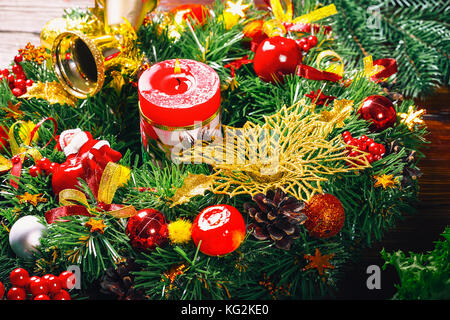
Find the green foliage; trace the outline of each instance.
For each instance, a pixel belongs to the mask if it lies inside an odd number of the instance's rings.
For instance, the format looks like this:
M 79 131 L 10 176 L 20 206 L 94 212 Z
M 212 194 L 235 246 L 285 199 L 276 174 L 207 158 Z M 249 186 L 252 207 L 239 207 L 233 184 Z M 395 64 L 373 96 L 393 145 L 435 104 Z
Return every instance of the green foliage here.
M 447 227 L 441 236 L 443 238 L 436 242 L 434 250 L 426 253 L 415 253 L 411 252 L 407 255 L 401 251 L 389 253 L 383 249 L 381 253 L 384 260 L 386 260 L 384 268 L 388 265 L 394 266 L 398 273 L 400 278 L 400 284 L 395 286 L 398 290 L 392 299 L 401 300 L 446 300 L 450 299 L 450 227 Z

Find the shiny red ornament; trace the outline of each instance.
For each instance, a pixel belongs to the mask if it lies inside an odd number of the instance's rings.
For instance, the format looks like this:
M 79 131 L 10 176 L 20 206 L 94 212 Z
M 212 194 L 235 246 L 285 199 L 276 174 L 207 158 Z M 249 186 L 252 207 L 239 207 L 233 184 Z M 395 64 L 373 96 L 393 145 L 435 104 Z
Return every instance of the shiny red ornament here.
M 265 39 L 257 48 L 254 59 L 254 68 L 255 72 L 263 81 L 272 83 L 277 82 L 282 82 L 285 75 L 294 74 L 298 65 L 302 63 L 302 54 L 300 49 L 295 40 L 278 36 Z
M 29 274 L 25 269 L 21 268 L 15 268 L 10 274 L 10 282 L 13 286 L 20 287 L 26 287 L 28 284 L 30 280 Z
M 126 229 L 126 233 L 130 239 L 132 246 L 139 250 L 154 250 L 157 246 L 161 247 L 168 242 L 168 224 L 163 214 L 155 209 L 145 209 L 138 211 L 138 214 L 129 219 Z
M 362 103 L 358 112 L 360 118 L 373 122 L 372 123 L 369 128 L 372 131 L 376 132 L 380 132 L 388 128 L 393 126 L 396 122 L 397 116 L 396 111 L 392 102 L 387 98 L 383 96 L 377 95 L 373 95 L 366 98 Z
M 200 4 L 186 4 L 173 8 L 170 12 L 174 15 L 176 21 L 178 18 L 177 15 L 181 15 L 181 19 L 186 22 L 190 22 L 191 20 L 195 22 L 201 26 L 205 24 L 207 20 L 210 15 L 208 9 L 204 6 Z M 178 23 L 178 21 L 174 22 Z
M 65 290 L 60 290 L 56 295 L 55 293 L 52 297 L 52 300 L 71 300 L 71 297 L 69 293 Z
M 26 300 L 27 295 L 25 290 L 23 288 L 19 287 L 13 287 L 8 291 L 7 295 L 7 299 L 10 300 Z
M 74 274 L 72 272 L 68 271 L 65 271 L 61 273 L 58 278 L 62 289 L 66 289 L 70 290 L 75 287 L 76 283 L 76 278 Z
M 343 207 L 338 198 L 330 194 L 315 194 L 308 202 L 303 212 L 308 217 L 304 225 L 309 232 L 309 235 L 316 238 L 329 238 L 334 236 L 340 232 L 344 224 L 345 218 L 345 212 Z
M 200 246 L 199 250 L 206 255 L 215 256 L 221 256 L 232 252 L 238 248 L 244 239 L 246 231 L 246 227 L 245 222 L 240 212 L 234 207 L 227 205 L 214 205 L 206 208 L 198 215 L 194 221 L 192 229 L 192 238 L 196 246 Z

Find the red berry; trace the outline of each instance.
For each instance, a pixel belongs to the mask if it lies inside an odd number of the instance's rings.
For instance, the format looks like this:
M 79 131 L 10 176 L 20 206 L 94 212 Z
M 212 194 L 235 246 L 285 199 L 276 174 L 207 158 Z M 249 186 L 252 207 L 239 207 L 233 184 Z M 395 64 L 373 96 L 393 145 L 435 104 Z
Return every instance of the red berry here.
M 17 64 L 14 64 L 12 67 L 12 72 L 17 75 L 18 74 L 23 73 L 23 69 L 21 65 Z
M 359 141 L 366 142 L 368 138 L 366 135 L 362 135 L 359 139 L 361 140 Z
M 369 147 L 370 145 L 370 144 L 374 143 L 374 140 L 370 138 L 369 137 L 366 141 L 366 143 Z
M 28 273 L 25 269 L 21 268 L 15 268 L 10 274 L 10 281 L 13 286 L 20 287 L 26 287 L 28 284 L 30 280 L 29 274 Z
M 26 298 L 26 293 L 24 289 L 19 287 L 13 287 L 8 291 L 7 298 L 9 300 L 25 300 Z
M 367 156 L 366 154 L 366 158 L 370 164 L 371 163 L 374 161 L 374 156 L 372 154 L 368 154 Z
M 1 73 L 4 77 L 8 77 L 8 76 L 10 73 L 8 69 L 3 69 L 2 71 L 1 69 Z
M 60 165 L 60 164 L 53 162 L 52 162 L 49 167 L 47 171 L 46 172 L 48 175 L 53 173 Z
M 12 84 L 10 83 L 14 84 L 16 78 L 15 77 L 13 74 L 9 74 L 8 76 L 7 74 L 7 79 L 10 84 Z
M 373 143 L 369 145 L 368 150 L 371 154 L 375 155 L 379 155 L 381 154 L 381 150 L 378 143 Z
M 61 288 L 70 290 L 75 287 L 76 281 L 75 275 L 72 272 L 68 271 L 64 271 L 59 275 L 59 279 L 61 284 Z
M 70 295 L 67 291 L 63 290 L 60 290 L 58 294 L 53 295 L 53 300 L 71 300 L 71 296 Z
M 297 41 L 297 42 L 300 47 L 304 46 L 303 45 L 308 43 L 307 38 L 302 38 Z
M 380 151 L 380 155 L 383 156 L 385 154 L 386 150 L 384 145 L 380 144 L 379 145 Z
M 62 288 L 61 289 L 61 284 L 59 278 L 53 275 L 49 274 L 42 276 L 42 279 L 46 282 L 50 293 L 55 294 L 57 294 Z
M 304 52 L 308 52 L 310 49 L 310 45 L 307 43 L 305 43 L 305 44 L 301 46 L 301 50 Z
M 381 156 L 377 154 L 377 155 L 372 156 L 374 157 L 374 161 L 377 161 L 382 159 L 382 157 Z
M 313 47 L 317 45 L 318 41 L 317 37 L 313 35 L 312 35 L 307 38 L 307 39 L 310 46 L 311 47 Z
M 14 96 L 18 97 L 22 95 L 22 90 L 19 88 L 14 87 L 11 91 L 12 92 Z
M 47 295 L 42 294 L 40 295 L 35 296 L 33 300 L 51 300 L 49 296 Z
M 23 56 L 21 55 L 16 55 L 14 58 L 14 62 L 18 64 L 19 63 L 23 61 Z
M 14 84 L 16 88 L 20 88 L 21 90 L 25 89 L 26 85 L 26 84 L 25 80 L 18 78 L 20 79 L 15 79 Z
M 32 79 L 27 79 L 26 82 L 26 86 L 30 87 L 30 85 L 31 87 L 34 83 Z
M 16 79 L 21 79 L 25 81 L 26 81 L 27 78 L 26 77 L 25 73 L 21 72 L 19 73 L 18 73 L 14 76 L 16 76 Z
M 5 292 L 5 288 L 2 282 L 0 282 L 0 301 L 3 297 Z
M 30 280 L 29 289 L 30 293 L 34 296 L 43 295 L 48 294 L 49 290 L 48 286 L 46 281 L 40 278 L 38 278 L 31 281 Z
M 44 157 L 39 160 L 37 160 L 39 161 L 35 164 L 43 170 L 45 171 L 49 170 L 51 163 L 51 162 L 48 158 Z

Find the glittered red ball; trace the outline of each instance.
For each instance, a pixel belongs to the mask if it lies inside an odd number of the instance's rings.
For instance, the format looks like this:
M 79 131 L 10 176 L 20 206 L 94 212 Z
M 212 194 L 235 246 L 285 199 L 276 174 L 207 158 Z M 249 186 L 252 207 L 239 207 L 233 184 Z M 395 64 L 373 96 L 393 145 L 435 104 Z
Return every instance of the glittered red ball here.
M 285 75 L 293 74 L 298 66 L 302 61 L 302 53 L 295 40 L 278 36 L 265 39 L 257 48 L 253 62 L 255 72 L 264 82 L 282 82 Z
M 371 121 L 372 123 L 370 127 L 370 131 L 379 132 L 393 126 L 396 122 L 397 116 L 393 103 L 387 98 L 383 96 L 377 95 L 373 95 L 366 98 L 362 103 L 358 112 L 360 118 Z
M 214 205 L 206 208 L 198 215 L 194 221 L 192 229 L 192 238 L 195 244 L 198 246 L 201 240 L 200 248 L 199 250 L 206 255 L 215 256 L 221 256 L 230 253 L 238 248 L 245 237 L 246 229 L 245 222 L 240 212 L 234 207 L 227 205 Z
M 345 213 L 342 205 L 338 198 L 330 194 L 316 194 L 307 202 L 304 213 L 307 217 L 305 224 L 310 236 L 318 238 L 329 238 L 334 236 L 339 233 L 343 226 L 345 219 Z
M 136 215 L 130 218 L 126 228 L 126 232 L 130 240 L 133 247 L 139 250 L 152 250 L 156 248 L 156 246 L 163 246 L 168 241 L 168 225 L 164 216 L 161 212 L 153 209 L 144 209 L 139 211 Z

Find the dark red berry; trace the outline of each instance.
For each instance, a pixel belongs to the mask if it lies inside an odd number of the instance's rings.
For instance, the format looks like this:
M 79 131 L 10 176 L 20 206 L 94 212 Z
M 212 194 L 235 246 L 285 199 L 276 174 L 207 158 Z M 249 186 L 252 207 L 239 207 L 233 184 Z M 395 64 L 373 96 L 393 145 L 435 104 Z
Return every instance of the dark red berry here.
M 25 300 L 26 298 L 26 293 L 24 289 L 19 287 L 13 287 L 8 291 L 7 298 L 9 300 Z
M 41 168 L 37 166 L 31 166 L 29 170 L 29 174 L 33 177 L 37 177 L 37 176 L 42 174 Z
M 53 296 L 53 300 L 71 300 L 71 296 L 70 295 L 67 291 L 63 290 L 60 290 L 60 292 L 54 295 Z
M 26 84 L 25 80 L 21 79 L 15 79 L 14 83 L 15 87 L 21 89 L 21 90 L 25 89 L 26 85 Z
M 21 96 L 22 94 L 22 90 L 20 88 L 16 88 L 16 87 L 11 90 L 13 95 L 17 97 Z
M 20 287 L 26 287 L 28 284 L 30 280 L 29 274 L 28 273 L 25 269 L 21 268 L 15 268 L 10 274 L 10 282 L 13 286 Z
M 59 279 L 61 283 L 61 287 L 64 289 L 70 289 L 74 288 L 75 284 L 76 284 L 76 280 L 75 276 L 72 272 L 68 271 L 64 271 L 59 275 Z
M 16 55 L 14 58 L 14 62 L 18 64 L 19 63 L 23 61 L 23 56 L 21 55 Z
M 301 50 L 304 52 L 308 52 L 310 49 L 310 45 L 307 43 L 305 43 L 305 44 L 301 46 Z
M 40 278 L 38 278 L 31 281 L 30 280 L 29 289 L 30 292 L 33 296 L 44 295 L 48 294 L 49 290 L 48 285 L 46 281 Z
M 370 164 L 371 163 L 374 161 L 374 156 L 372 154 L 368 154 L 366 157 L 366 158 Z
M 26 86 L 30 87 L 30 85 L 31 87 L 34 83 L 32 79 L 27 79 L 26 82 Z
M 51 162 L 48 158 L 44 157 L 37 161 L 36 165 L 42 169 L 42 170 L 46 171 L 50 168 Z
M 8 76 L 10 73 L 8 69 L 5 69 L 1 70 L 1 72 L 4 77 L 8 77 Z
M 53 275 L 49 274 L 45 275 L 42 278 L 47 284 L 49 291 L 49 293 L 54 294 L 56 294 L 60 292 L 62 288 L 61 287 L 61 283 L 59 278 Z
M 48 295 L 40 294 L 42 295 L 38 295 L 33 298 L 33 300 L 51 300 L 49 296 Z
M 18 74 L 23 73 L 23 69 L 21 65 L 17 64 L 14 64 L 12 67 L 12 72 L 17 75 Z
M 13 74 L 9 74 L 8 76 L 7 74 L 7 79 L 10 84 L 12 84 L 10 83 L 14 84 L 16 78 L 15 77 Z
M 311 47 L 313 47 L 317 45 L 318 41 L 317 37 L 313 35 L 312 35 L 307 38 L 307 39 L 310 46 Z

